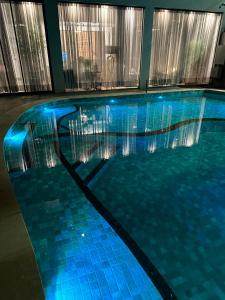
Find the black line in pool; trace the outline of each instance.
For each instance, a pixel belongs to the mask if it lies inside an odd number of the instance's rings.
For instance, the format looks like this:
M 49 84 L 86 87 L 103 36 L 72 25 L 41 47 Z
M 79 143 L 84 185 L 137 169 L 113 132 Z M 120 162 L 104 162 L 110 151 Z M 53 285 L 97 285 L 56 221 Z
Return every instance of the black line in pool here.
M 150 278 L 161 295 L 165 299 L 177 299 L 174 293 L 165 280 L 153 264 L 128 233 L 105 207 L 85 184 L 73 167 L 67 160 L 63 154 L 60 147 L 60 143 L 58 140 L 54 140 L 54 145 L 56 153 L 60 160 L 76 183 L 83 192 L 86 197 L 95 208 L 104 218 L 108 222 L 118 235 L 124 242 L 136 258 L 142 267 Z M 57 121 L 57 132 L 60 127 L 60 123 L 63 117 Z
M 79 111 L 79 109 L 77 105 L 74 105 L 75 109 L 75 110 L 66 114 L 62 116 L 57 120 L 57 124 L 60 124 L 62 120 L 63 119 L 68 116 Z
M 190 119 L 179 122 L 171 125 L 167 127 L 156 130 L 143 132 L 104 132 L 96 133 L 93 135 L 98 135 L 116 136 L 128 136 L 132 137 L 134 136 L 139 137 L 143 137 L 157 135 L 166 133 L 177 129 L 181 127 L 192 123 L 203 122 L 217 121 L 221 121 L 225 122 L 225 118 L 197 118 L 195 119 Z
M 83 134 L 83 136 L 87 135 L 90 136 L 94 135 L 96 136 L 98 135 L 103 136 L 107 135 L 107 136 L 111 135 L 112 136 L 122 136 L 135 137 L 133 136 L 140 137 L 144 137 L 158 135 L 166 133 L 177 129 L 181 127 L 192 123 L 203 122 L 215 122 L 213 121 L 221 122 L 225 122 L 225 118 L 204 118 L 200 119 L 190 119 L 179 122 L 171 125 L 171 126 L 156 130 L 152 131 L 140 132 L 134 133 L 136 132 L 105 132 L 95 133 Z M 62 133 L 58 132 L 58 137 L 67 137 L 71 135 L 69 131 L 68 132 L 64 132 Z M 48 135 L 38 136 L 35 138 L 51 138 L 55 136 L 55 134 L 46 134 Z
M 80 161 L 76 161 L 72 166 L 75 170 L 76 169 L 81 165 L 84 163 Z
M 83 182 L 86 186 L 90 186 L 89 185 L 96 176 L 105 166 L 112 158 L 112 157 L 109 159 L 101 159 L 101 160 L 95 167 L 86 177 L 83 181 Z M 114 155 L 115 155 L 117 150 L 119 150 L 120 147 L 117 146 L 115 149 Z M 90 152 L 92 152 L 91 150 Z
M 69 128 L 63 125 L 61 125 L 61 128 L 65 129 L 65 130 L 69 131 Z
M 98 165 L 97 163 L 97 165 L 87 176 L 83 181 L 84 184 L 87 185 L 90 183 L 90 182 L 97 174 L 103 167 L 108 161 L 107 159 L 102 159 Z
M 177 299 L 174 293 L 171 289 L 167 284 L 164 279 L 153 264 L 152 264 L 148 258 L 140 248 L 137 244 L 117 221 L 112 215 L 102 204 L 85 184 L 70 164 L 66 159 L 60 149 L 60 144 L 56 141 L 54 143 L 56 152 L 62 163 L 76 183 L 84 193 L 86 197 L 92 204 L 95 208 L 105 219 L 111 226 L 119 236 L 125 243 L 136 258 L 145 271 L 151 279 L 160 293 L 164 299 Z

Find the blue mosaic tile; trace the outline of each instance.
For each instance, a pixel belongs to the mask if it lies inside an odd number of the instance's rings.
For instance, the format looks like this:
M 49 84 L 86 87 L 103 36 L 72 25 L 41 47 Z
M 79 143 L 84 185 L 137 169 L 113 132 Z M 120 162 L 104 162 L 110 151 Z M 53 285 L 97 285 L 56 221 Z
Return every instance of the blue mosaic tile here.
M 126 246 L 103 218 L 97 212 L 81 193 L 79 189 L 73 182 L 63 167 L 60 165 L 52 169 L 42 168 L 29 170 L 19 177 L 13 179 L 16 194 L 30 233 L 45 289 L 46 299 L 132 299 L 136 296 L 145 297 L 149 299 L 162 299 L 150 280 Z
M 110 225 L 97 211 L 88 200 L 62 164 L 57 154 L 57 147 L 59 147 L 67 162 L 83 181 L 93 172 L 93 178 L 86 184 L 136 242 L 141 250 L 148 256 L 175 292 L 179 299 L 203 300 L 225 299 L 224 272 L 225 261 L 223 254 L 225 240 L 224 225 L 224 154 L 225 107 L 221 97 L 207 97 L 207 93 L 195 91 L 191 93 L 173 93 L 126 97 L 98 99 L 89 101 L 63 101 L 35 107 L 19 118 L 5 140 L 5 153 L 7 165 L 15 190 L 33 245 L 47 299 L 163 299 L 132 253 Z M 106 161 L 103 168 L 95 174 L 94 170 L 101 161 Z M 169 129 L 154 135 L 150 133 L 163 128 Z M 62 126 L 57 128 L 58 118 L 62 118 Z M 80 162 L 78 167 L 73 164 Z M 185 120 L 195 120 L 188 123 Z

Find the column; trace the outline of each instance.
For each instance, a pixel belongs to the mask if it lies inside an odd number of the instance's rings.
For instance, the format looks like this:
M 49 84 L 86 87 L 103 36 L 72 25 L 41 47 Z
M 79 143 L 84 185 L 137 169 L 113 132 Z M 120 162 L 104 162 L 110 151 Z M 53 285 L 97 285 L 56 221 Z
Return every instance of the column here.
M 63 71 L 63 67 L 61 47 L 60 36 L 58 16 L 57 4 L 57 0 L 43 0 L 43 7 L 45 20 L 46 34 L 48 42 L 49 56 L 52 78 L 53 91 L 56 93 L 64 92 L 65 90 L 64 76 Z

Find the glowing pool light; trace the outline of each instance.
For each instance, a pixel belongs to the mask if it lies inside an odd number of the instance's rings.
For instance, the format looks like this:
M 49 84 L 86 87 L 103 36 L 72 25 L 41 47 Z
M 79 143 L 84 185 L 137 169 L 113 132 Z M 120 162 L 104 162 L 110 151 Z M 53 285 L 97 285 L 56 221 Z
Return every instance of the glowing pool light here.
M 148 150 L 150 153 L 154 153 L 156 150 L 156 144 L 155 143 L 151 143 L 153 144 L 149 145 Z
M 103 159 L 108 160 L 112 155 L 110 149 L 105 149 L 105 150 L 102 156 Z
M 27 130 L 23 130 L 19 132 L 14 132 L 12 131 L 14 130 L 10 129 L 7 134 L 5 138 L 5 142 L 11 144 L 11 145 L 15 145 L 17 146 L 22 145 L 23 142 L 27 134 Z
M 185 146 L 188 147 L 192 147 L 194 144 L 194 138 L 191 136 L 189 136 L 186 141 Z
M 171 148 L 174 149 L 177 147 L 177 139 L 178 138 L 174 139 L 172 143 Z
M 55 112 L 55 109 L 54 108 L 44 107 L 43 110 L 43 112 L 47 114 L 51 114 Z
M 57 116 L 61 115 L 60 116 L 67 113 L 75 111 L 75 107 L 71 106 L 67 107 L 63 107 L 49 106 L 42 106 L 39 108 L 42 113 L 46 115 L 51 115 L 56 114 Z

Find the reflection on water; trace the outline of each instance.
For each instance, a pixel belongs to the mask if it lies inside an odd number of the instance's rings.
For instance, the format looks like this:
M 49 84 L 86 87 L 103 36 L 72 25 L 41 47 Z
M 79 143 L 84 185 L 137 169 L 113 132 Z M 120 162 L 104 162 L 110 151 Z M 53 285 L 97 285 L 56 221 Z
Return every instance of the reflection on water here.
M 57 159 L 54 146 L 52 142 L 52 138 L 48 138 L 42 139 L 41 137 L 47 133 L 53 133 L 57 139 L 57 130 L 56 115 L 52 113 L 52 116 L 48 116 L 45 120 L 41 120 L 33 127 L 35 128 L 30 128 L 29 133 L 27 139 L 27 148 L 29 160 L 32 167 L 38 167 L 45 166 L 49 168 L 55 167 L 57 163 Z M 40 135 L 40 137 L 37 136 Z
M 56 153 L 54 143 L 61 146 L 62 150 L 70 154 L 70 160 L 86 163 L 94 157 L 106 160 L 117 154 L 123 156 L 127 156 L 137 154 L 141 151 L 145 151 L 151 154 L 155 152 L 159 149 L 172 149 L 183 146 L 190 147 L 198 143 L 205 109 L 205 98 L 202 97 L 190 104 L 189 100 L 169 101 L 139 103 L 132 103 L 132 105 L 104 105 L 94 106 L 82 105 L 76 113 L 74 108 L 64 112 L 65 116 L 55 113 L 53 109 L 49 108 L 50 114 L 45 113 L 38 117 L 36 112 L 34 119 L 31 115 L 30 120 L 23 125 L 20 124 L 15 133 L 9 132 L 5 140 L 5 147 L 9 149 L 6 153 L 6 159 L 9 172 L 15 169 L 23 171 L 30 167 L 36 168 L 45 166 L 49 168 L 55 167 L 59 162 Z M 183 124 L 170 128 L 173 125 L 189 119 L 197 119 L 189 124 Z M 61 119 L 59 123 L 59 116 Z
M 177 114 L 176 108 L 164 101 L 163 110 L 159 112 L 158 107 L 151 103 L 147 103 L 144 108 L 137 104 L 123 108 L 119 107 L 117 111 L 109 106 L 101 107 L 97 110 L 91 111 L 86 108 L 81 108 L 75 119 L 64 120 L 64 123 L 67 124 L 70 132 L 70 146 L 74 161 L 78 161 L 87 162 L 92 158 L 93 154 L 102 159 L 108 159 L 117 153 L 126 156 L 142 151 L 147 151 L 152 154 L 160 148 L 169 148 L 173 149 L 180 146 L 190 147 L 198 143 L 202 124 L 202 119 L 204 115 L 205 99 L 203 98 L 195 105 L 183 107 L 183 111 L 179 111 L 180 115 L 174 118 L 174 114 Z M 178 127 L 176 130 L 170 130 L 166 133 L 158 132 L 159 129 L 169 128 L 172 125 L 188 119 L 199 119 L 198 121 Z M 98 144 L 99 146 L 93 153 L 90 151 L 90 144 Z

